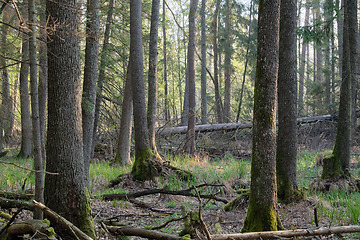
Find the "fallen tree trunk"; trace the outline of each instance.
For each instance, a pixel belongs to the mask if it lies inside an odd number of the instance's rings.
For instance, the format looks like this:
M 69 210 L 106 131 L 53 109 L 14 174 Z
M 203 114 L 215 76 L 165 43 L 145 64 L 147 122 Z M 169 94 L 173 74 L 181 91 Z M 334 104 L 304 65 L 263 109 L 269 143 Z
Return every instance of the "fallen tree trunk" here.
M 198 132 L 206 132 L 223 130 L 225 131 L 241 129 L 252 128 L 253 125 L 252 122 L 245 122 L 241 123 L 230 123 L 214 124 L 196 125 L 195 127 L 195 131 Z M 329 115 L 319 115 L 321 116 L 317 116 L 307 117 L 297 118 L 297 123 L 300 124 L 310 123 L 318 121 L 335 120 L 337 116 Z M 159 135 L 185 134 L 187 131 L 187 126 L 180 126 L 176 127 L 172 127 L 160 129 L 157 131 Z
M 160 194 L 177 195 L 193 197 L 198 197 L 197 194 L 190 192 L 196 188 L 207 186 L 212 186 L 207 184 L 203 184 L 196 187 L 192 187 L 188 189 L 176 191 L 165 189 L 151 189 L 133 193 L 115 194 L 104 194 L 100 196 L 105 200 L 113 200 L 115 199 L 120 200 L 124 200 L 137 198 L 139 197 L 148 195 L 162 193 Z M 225 198 L 220 197 L 213 195 L 206 195 L 200 194 L 200 197 L 206 199 L 214 199 L 212 200 L 220 201 L 226 204 L 229 201 Z M 223 185 L 217 185 L 219 187 Z
M 272 231 L 264 232 L 242 233 L 211 235 L 212 240 L 226 240 L 230 239 L 234 240 L 239 239 L 243 240 L 248 239 L 277 239 L 294 237 L 303 236 L 312 236 L 325 235 L 345 233 L 351 233 L 360 232 L 360 226 L 356 225 L 352 226 L 344 226 L 327 228 L 311 229 L 298 229 L 294 230 Z
M 305 229 L 287 230 L 279 231 L 257 232 L 245 233 L 223 234 L 218 234 L 210 236 L 212 240 L 230 240 L 261 239 L 279 239 L 296 237 L 303 236 L 315 236 L 336 234 L 347 233 L 351 233 L 360 232 L 360 226 L 342 226 L 340 227 L 323 228 L 315 229 Z M 151 230 L 140 228 L 123 227 L 105 226 L 111 233 L 115 235 L 130 236 L 137 236 L 145 238 L 154 239 L 163 239 L 178 240 L 183 238 L 173 235 L 171 235 Z
M 10 199 L 0 197 L 0 207 L 8 209 L 9 208 L 19 208 L 23 207 L 24 209 L 33 211 L 34 209 L 35 208 L 33 203 L 25 201 Z

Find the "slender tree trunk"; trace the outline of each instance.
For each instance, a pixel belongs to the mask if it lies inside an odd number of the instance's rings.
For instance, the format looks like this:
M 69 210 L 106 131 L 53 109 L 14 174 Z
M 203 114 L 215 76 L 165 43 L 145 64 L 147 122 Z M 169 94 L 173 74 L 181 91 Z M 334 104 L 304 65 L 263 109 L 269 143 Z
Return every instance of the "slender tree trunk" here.
M 232 6 L 231 0 L 226 0 L 226 9 L 225 30 L 225 63 L 224 61 L 225 66 L 224 75 L 225 73 L 225 78 L 224 99 L 224 118 L 225 122 L 231 122 L 230 107 L 231 109 L 231 70 L 232 72 L 231 63 L 231 57 L 232 53 L 231 42 L 231 29 L 230 25 L 231 11 L 231 4 Z
M 220 95 L 219 84 L 219 78 L 218 55 L 218 28 L 219 18 L 220 4 L 220 0 L 216 0 L 216 6 L 213 25 L 214 37 L 213 49 L 214 59 L 214 80 L 215 96 L 216 112 L 218 124 L 223 122 L 223 117 L 222 104 Z
M 95 149 L 97 128 L 99 120 L 100 111 L 102 99 L 102 95 L 103 87 L 105 79 L 105 71 L 107 63 L 108 51 L 110 35 L 112 18 L 113 18 L 114 2 L 114 0 L 109 0 L 109 8 L 108 10 L 106 23 L 104 36 L 103 45 L 100 58 L 99 74 L 98 77 L 97 88 L 95 106 L 94 120 L 93 137 L 91 155 L 93 155 L 94 149 Z
M 193 154 L 195 151 L 195 130 L 196 118 L 195 113 L 196 115 L 195 88 L 195 18 L 198 2 L 198 0 L 191 0 L 190 4 L 189 21 L 189 31 L 188 54 L 187 58 L 188 60 L 188 70 L 189 96 L 189 111 L 188 130 L 186 136 L 185 151 L 190 154 Z
M 158 52 L 158 36 L 159 18 L 160 4 L 160 0 L 152 0 L 152 7 L 151 24 L 150 33 L 149 56 L 149 60 L 148 83 L 148 104 L 147 117 L 149 133 L 150 146 L 153 151 L 156 151 L 156 140 L 155 142 L 156 129 L 155 129 L 157 117 L 157 80 Z M 164 38 L 164 80 L 166 73 L 166 64 L 165 57 L 166 59 L 165 40 L 165 36 Z M 166 120 L 167 122 L 167 106 L 165 106 Z M 163 3 L 164 13 L 165 11 L 165 0 Z M 166 34 L 165 27 L 163 27 L 164 34 Z M 167 99 L 166 95 L 164 99 Z M 164 91 L 167 92 L 167 90 Z
M 44 197 L 43 193 L 44 187 L 43 164 L 42 150 L 40 130 L 39 107 L 38 87 L 37 76 L 37 63 L 36 40 L 36 33 L 35 8 L 35 4 L 34 0 L 28 0 L 28 5 L 29 27 L 30 31 L 29 44 L 29 52 L 30 74 L 31 96 L 31 102 L 33 134 L 34 164 L 34 169 L 39 172 L 35 172 L 35 200 L 39 202 L 44 202 Z M 43 214 L 41 210 L 37 209 L 34 213 L 34 219 L 43 219 Z
M 279 51 L 278 93 L 278 130 L 276 156 L 276 167 L 278 191 L 278 197 L 283 200 L 290 201 L 297 197 L 297 160 L 297 105 L 296 50 L 296 23 L 297 19 L 296 15 L 297 9 L 297 5 L 296 0 L 282 0 L 280 11 L 280 34 L 279 47 L 282 51 Z
M 254 94 L 254 115 L 253 138 L 253 145 L 251 169 L 251 180 L 249 204 L 247 214 L 242 231 L 243 232 L 275 231 L 280 224 L 278 220 L 277 211 L 276 162 L 276 136 L 275 132 L 276 126 L 276 91 L 278 68 L 280 2 L 275 1 L 259 0 L 258 32 L 257 60 L 256 69 L 256 74 Z
M 131 138 L 132 134 L 133 112 L 133 98 L 132 94 L 131 71 L 131 64 L 130 66 L 131 61 L 129 60 L 126 79 L 122 109 L 121 117 L 120 128 L 118 139 L 117 149 L 115 158 L 115 162 L 121 165 L 124 165 L 131 162 L 130 156 Z
M 165 0 L 163 0 L 163 43 L 163 48 L 164 66 L 164 72 L 163 76 L 164 80 L 164 84 L 165 84 L 164 88 L 165 100 L 164 98 L 165 104 L 164 103 L 165 110 L 164 108 L 165 116 L 165 121 L 167 122 L 169 119 L 169 107 L 168 100 L 169 98 L 168 93 L 168 89 L 167 70 L 167 46 L 166 27 L 166 11 Z
M 48 90 L 49 97 L 48 108 L 47 157 L 46 167 L 47 171 L 59 173 L 59 175 L 51 175 L 47 174 L 45 177 L 45 204 L 50 208 L 74 224 L 90 237 L 94 238 L 95 236 L 93 220 L 91 214 L 89 194 L 84 181 L 84 168 L 82 123 L 81 108 L 81 86 L 80 51 L 78 25 L 79 10 L 77 1 L 69 0 L 63 0 L 61 3 L 57 1 L 47 0 L 46 4 L 48 17 L 49 21 L 48 26 L 55 30 L 53 34 L 48 36 L 52 39 L 48 43 L 48 74 L 49 79 Z
M 340 10 L 341 16 L 337 18 L 338 39 L 338 52 L 339 62 L 338 60 L 339 66 L 338 64 L 339 70 L 339 77 L 342 77 L 342 73 L 343 63 L 342 65 L 343 57 L 343 42 L 344 18 L 344 0 L 336 0 L 336 5 L 339 10 Z
M 22 50 L 21 57 L 20 78 L 20 97 L 21 119 L 21 127 L 22 131 L 21 140 L 21 147 L 20 151 L 18 155 L 19 158 L 29 158 L 32 153 L 32 127 L 30 110 L 29 87 L 29 83 L 28 79 L 29 75 L 29 65 L 28 61 L 29 53 L 29 39 L 27 33 L 22 33 Z M 24 20 L 27 20 L 27 12 L 24 7 L 24 11 L 22 11 L 22 16 Z M 27 1 L 24 3 L 27 4 Z
M 159 173 L 157 168 L 153 164 L 152 160 L 154 156 L 149 144 L 149 135 L 147 121 L 145 97 L 145 92 L 143 66 L 142 28 L 141 13 L 142 6 L 141 5 L 141 0 L 132 0 L 130 3 L 130 53 L 131 77 L 133 100 L 134 117 L 135 139 L 135 161 L 132 170 L 132 177 L 138 180 L 143 180 L 152 179 Z
M 250 5 L 249 25 L 248 30 L 248 35 L 246 52 L 245 59 L 244 67 L 243 78 L 240 95 L 239 103 L 237 113 L 236 122 L 238 122 L 239 121 L 242 103 L 244 89 L 245 85 L 247 69 L 249 58 L 249 54 L 251 39 L 251 29 L 253 10 L 253 1 L 251 0 Z
M 46 141 L 46 128 L 47 96 L 48 72 L 47 65 L 48 67 L 47 56 L 47 34 L 45 29 L 41 27 L 39 30 L 39 44 L 38 42 L 39 48 L 39 86 L 39 109 L 40 125 L 40 129 L 42 149 L 42 153 L 43 159 L 46 159 L 45 143 Z M 39 8 L 40 22 L 41 26 L 45 26 L 47 21 L 46 14 L 46 1 L 41 1 L 41 8 Z
M 309 47 L 305 40 L 303 40 L 302 46 L 301 57 L 300 55 L 299 74 L 299 81 L 298 108 L 298 112 L 299 116 L 304 115 L 304 88 L 305 70 L 306 56 L 306 52 L 309 51 Z M 306 0 L 305 7 L 306 8 L 305 13 L 305 18 L 304 25 L 307 26 L 309 25 L 309 15 L 310 13 L 309 0 Z
M 203 124 L 207 124 L 207 89 L 206 68 L 206 15 L 205 11 L 206 5 L 206 0 L 202 0 L 201 13 L 201 54 L 202 58 L 201 65 L 201 123 Z
M 84 168 L 85 182 L 87 186 L 89 183 L 89 173 L 93 136 L 93 132 L 95 112 L 96 92 L 96 84 L 98 77 L 98 64 L 99 42 L 99 0 L 87 0 L 87 11 L 86 34 L 85 60 L 84 71 L 83 91 L 82 102 L 83 141 L 84 161 Z

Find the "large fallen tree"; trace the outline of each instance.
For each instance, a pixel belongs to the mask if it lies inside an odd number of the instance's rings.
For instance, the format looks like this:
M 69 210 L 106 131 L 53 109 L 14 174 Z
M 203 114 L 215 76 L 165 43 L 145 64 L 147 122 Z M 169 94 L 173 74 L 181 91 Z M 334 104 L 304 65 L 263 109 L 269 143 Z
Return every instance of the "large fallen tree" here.
M 212 124 L 196 125 L 195 127 L 195 131 L 198 132 L 206 132 L 223 130 L 225 131 L 241 129 L 252 128 L 253 125 L 252 122 L 245 122 L 241 123 L 232 123 Z M 337 116 L 331 115 L 320 115 L 322 116 L 317 116 L 307 117 L 297 118 L 297 123 L 300 124 L 311 123 L 319 121 L 325 121 L 336 120 Z M 185 134 L 187 131 L 187 126 L 179 126 L 175 127 L 170 127 L 159 129 L 157 131 L 159 135 Z

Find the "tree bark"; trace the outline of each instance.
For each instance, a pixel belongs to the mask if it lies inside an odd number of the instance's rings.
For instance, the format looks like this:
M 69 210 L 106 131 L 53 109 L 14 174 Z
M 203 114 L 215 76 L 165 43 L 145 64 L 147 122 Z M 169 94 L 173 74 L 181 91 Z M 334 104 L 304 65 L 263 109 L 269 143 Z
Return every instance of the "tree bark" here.
M 164 103 L 165 121 L 167 122 L 169 119 L 169 107 L 168 100 L 169 96 L 168 95 L 168 91 L 167 66 L 167 46 L 166 27 L 166 15 L 165 0 L 163 0 L 163 43 L 163 48 L 164 66 L 164 72 L 163 76 L 164 82 L 164 97 L 165 95 Z
M 257 62 L 254 95 L 254 118 L 251 172 L 251 180 L 249 204 L 247 213 L 242 232 L 265 231 L 271 231 L 276 230 L 281 223 L 278 221 L 276 187 L 276 125 L 276 92 L 278 68 L 279 44 L 279 31 L 280 1 L 274 0 L 275 1 L 260 0 L 259 5 L 258 30 Z
M 83 90 L 82 101 L 83 142 L 84 160 L 84 173 L 86 186 L 89 184 L 89 172 L 92 146 L 95 111 L 96 91 L 96 84 L 98 77 L 98 63 L 99 41 L 99 0 L 87 0 L 87 10 L 86 33 L 85 61 L 84 70 Z
M 67 219 L 91 237 L 95 237 L 94 228 L 89 199 L 89 194 L 84 181 L 84 170 L 82 122 L 81 109 L 80 45 L 78 27 L 79 6 L 76 1 L 70 0 L 64 0 L 60 2 L 49 0 L 46 3 L 49 22 L 47 26 L 55 32 L 48 36 L 52 39 L 48 42 L 48 72 L 49 76 L 48 92 L 49 96 L 48 107 L 47 158 L 46 169 L 51 172 L 56 172 L 60 175 L 51 175 L 47 174 L 45 177 L 45 202 L 48 207 Z
M 188 72 L 189 94 L 189 110 L 188 129 L 186 137 L 185 147 L 185 151 L 190 154 L 193 154 L 195 151 L 195 130 L 196 118 L 195 113 L 196 115 L 195 88 L 195 18 L 198 2 L 198 0 L 191 0 L 190 4 L 189 21 L 189 29 L 188 56 L 187 54 L 188 64 L 187 70 Z
M 297 15 L 297 5 L 296 0 L 282 0 L 280 10 L 280 34 L 279 47 L 282 51 L 279 51 L 278 91 L 278 130 L 276 156 L 276 167 L 278 194 L 279 198 L 286 201 L 290 201 L 297 197 L 297 182 L 296 178 L 297 166 L 297 123 L 296 119 L 297 111 L 297 99 L 296 56 L 296 46 L 297 38 L 296 33 Z

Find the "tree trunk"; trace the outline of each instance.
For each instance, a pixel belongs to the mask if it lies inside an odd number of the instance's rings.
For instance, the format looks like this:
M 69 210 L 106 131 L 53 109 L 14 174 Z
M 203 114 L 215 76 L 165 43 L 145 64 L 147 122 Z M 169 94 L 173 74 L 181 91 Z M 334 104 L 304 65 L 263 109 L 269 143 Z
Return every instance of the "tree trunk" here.
M 342 85 L 341 83 L 340 93 L 339 116 L 334 148 L 332 154 L 324 159 L 324 163 L 322 175 L 323 179 L 335 178 L 341 175 L 349 176 L 350 174 L 349 170 L 351 146 L 351 116 L 352 92 L 351 87 L 355 73 L 355 60 L 357 44 L 356 33 L 357 35 L 357 23 L 352 21 L 356 20 L 356 14 L 357 4 L 356 0 L 345 0 L 344 3 L 343 48 Z
M 34 0 L 28 0 L 29 29 L 31 30 L 29 40 L 29 56 L 30 74 L 31 96 L 32 123 L 32 129 L 34 157 L 34 168 L 37 172 L 35 174 L 35 200 L 39 202 L 44 202 L 44 197 L 43 192 L 44 186 L 43 165 L 43 161 L 41 139 L 40 130 L 39 107 L 38 87 L 37 76 L 37 61 L 36 38 L 36 33 L 35 8 L 35 4 Z M 34 215 L 34 219 L 43 219 L 43 213 L 39 210 L 35 210 Z
M 32 127 L 30 110 L 29 87 L 29 83 L 28 79 L 29 75 L 29 65 L 28 61 L 29 53 L 29 39 L 27 33 L 22 33 L 22 53 L 21 57 L 20 80 L 20 97 L 21 119 L 21 147 L 20 151 L 18 155 L 19 158 L 29 158 L 32 153 Z M 25 21 L 27 18 L 27 12 L 24 7 L 24 11 L 22 11 L 22 16 Z M 27 4 L 27 2 L 24 3 Z
M 46 167 L 47 171 L 60 173 L 57 175 L 51 175 L 47 174 L 45 177 L 45 202 L 47 206 L 71 222 L 78 227 L 89 236 L 95 237 L 93 220 L 92 219 L 89 198 L 89 194 L 84 181 L 84 169 L 82 123 L 81 108 L 80 45 L 78 29 L 78 14 L 79 10 L 77 1 L 67 0 L 60 2 L 49 0 L 47 2 L 47 12 L 49 21 L 48 26 L 55 31 L 49 36 L 51 39 L 48 43 L 48 74 L 49 79 L 48 90 L 49 97 L 48 106 L 47 160 Z
M 296 0 L 281 0 L 280 17 L 280 34 L 279 47 L 282 51 L 279 51 L 278 93 L 278 130 L 276 156 L 276 166 L 278 193 L 278 197 L 283 200 L 288 201 L 297 196 L 297 182 L 296 178 L 297 162 L 297 123 L 296 118 L 297 110 L 296 106 L 297 102 L 296 53 L 296 37 L 297 5 Z
M 230 107 L 231 109 L 231 70 L 232 72 L 231 65 L 231 57 L 232 53 L 231 42 L 231 29 L 230 25 L 231 13 L 231 9 L 232 5 L 231 0 L 226 0 L 226 9 L 225 30 L 225 61 L 224 59 L 225 68 L 224 72 L 225 76 L 224 100 L 224 118 L 225 122 L 231 122 Z
M 185 147 L 185 151 L 190 154 L 193 154 L 195 151 L 195 130 L 196 118 L 195 113 L 196 115 L 195 88 L 195 18 L 198 2 L 198 0 L 191 0 L 190 4 L 189 21 L 189 32 L 188 53 L 187 57 L 188 61 L 188 65 L 187 69 L 188 73 L 189 97 L 189 110 L 188 129 L 186 137 Z
M 165 119 L 166 123 L 169 119 L 169 116 L 168 91 L 167 69 L 167 49 L 166 26 L 166 13 L 165 0 L 163 0 L 163 26 L 162 24 L 163 30 L 163 48 L 164 66 L 164 72 L 163 76 L 164 80 L 164 96 L 165 94 L 164 104 L 165 110 L 164 108 L 165 115 Z
M 150 31 L 149 58 L 148 86 L 148 104 L 147 117 L 149 133 L 150 146 L 154 152 L 156 150 L 156 143 L 155 139 L 156 135 L 155 129 L 157 117 L 157 78 L 158 56 L 158 36 L 159 18 L 160 4 L 160 0 L 153 0 L 152 3 L 151 26 Z M 165 60 L 164 61 L 164 79 L 165 77 L 165 73 L 166 69 Z M 165 48 L 165 39 L 164 42 L 164 58 L 166 53 Z M 165 106 L 165 112 L 167 112 L 167 106 Z M 165 10 L 165 1 L 163 7 Z M 163 28 L 165 34 L 165 28 Z
M 242 232 L 271 231 L 275 231 L 280 223 L 277 216 L 276 175 L 276 136 L 275 132 L 276 116 L 276 90 L 278 69 L 279 33 L 280 1 L 273 1 L 259 0 L 258 35 L 257 58 L 254 97 L 254 116 L 253 139 L 251 171 L 251 180 L 249 204 L 247 213 Z
M 149 134 L 147 126 L 145 95 L 143 68 L 142 28 L 141 13 L 142 6 L 141 5 L 141 0 L 132 0 L 130 3 L 130 53 L 131 75 L 133 101 L 134 117 L 135 139 L 135 161 L 132 170 L 132 177 L 138 180 L 144 180 L 153 179 L 158 173 L 158 169 L 152 164 L 153 153 L 151 150 L 149 143 Z
M 130 156 L 131 138 L 132 134 L 133 112 L 133 98 L 132 94 L 131 71 L 131 64 L 130 66 L 131 61 L 129 60 L 128 66 L 125 86 L 124 93 L 121 116 L 120 129 L 118 139 L 117 149 L 115 159 L 115 163 L 122 165 L 124 165 L 131 162 Z
M 309 46 L 307 42 L 303 39 L 302 48 L 300 59 L 299 68 L 299 81 L 298 108 L 298 114 L 301 116 L 305 114 L 304 103 L 304 87 L 305 71 L 306 55 L 306 54 L 309 50 Z M 304 25 L 307 26 L 309 25 L 309 19 L 310 9 L 309 4 L 310 4 L 309 0 L 306 0 L 305 7 L 306 8 L 305 13 L 305 18 Z
M 219 76 L 218 71 L 219 73 L 218 60 L 218 36 L 219 38 L 218 31 L 219 16 L 220 8 L 220 0 L 216 0 L 216 6 L 213 25 L 214 37 L 213 49 L 214 59 L 214 78 L 215 98 L 216 112 L 218 124 L 223 122 L 223 117 L 222 104 L 220 95 L 219 84 Z
M 39 28 L 39 38 L 40 40 L 38 44 L 39 46 L 39 104 L 40 129 L 42 148 L 42 153 L 43 159 L 46 159 L 45 143 L 46 141 L 46 124 L 47 100 L 47 96 L 48 72 L 47 65 L 48 67 L 47 56 L 47 34 L 45 28 Z M 46 14 L 46 1 L 41 1 L 41 8 L 39 8 L 40 22 L 41 26 L 45 26 L 47 21 Z
M 95 148 L 97 128 L 99 120 L 100 110 L 101 106 L 102 98 L 103 85 L 105 80 L 105 71 L 107 63 L 108 52 L 110 35 L 112 18 L 113 18 L 114 2 L 114 0 L 109 0 L 109 8 L 108 10 L 106 23 L 103 43 L 103 47 L 101 52 L 100 61 L 99 72 L 97 86 L 97 88 L 95 106 L 94 120 L 93 137 L 91 152 L 92 156 Z
M 96 84 L 98 77 L 98 63 L 99 41 L 99 0 L 87 0 L 87 10 L 86 33 L 85 61 L 84 70 L 83 90 L 82 101 L 83 142 L 84 160 L 84 168 L 85 182 L 87 186 L 89 183 L 89 172 L 92 146 L 93 136 L 93 132 L 95 112 L 96 90 Z
M 206 15 L 205 11 L 206 5 L 206 0 L 202 0 L 201 15 L 201 54 L 202 58 L 201 63 L 201 120 L 202 124 L 207 124 L 207 91 L 206 70 Z
M 237 122 L 239 121 L 242 103 L 243 95 L 245 84 L 247 69 L 249 59 L 249 55 L 251 35 L 251 29 L 253 10 L 253 1 L 251 0 L 250 5 L 249 21 L 248 34 L 247 45 L 245 57 L 245 62 L 244 66 L 243 79 L 242 83 L 240 96 L 239 103 L 237 111 L 236 123 Z

